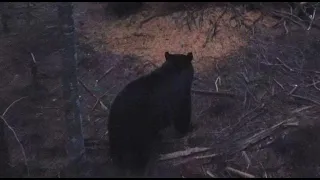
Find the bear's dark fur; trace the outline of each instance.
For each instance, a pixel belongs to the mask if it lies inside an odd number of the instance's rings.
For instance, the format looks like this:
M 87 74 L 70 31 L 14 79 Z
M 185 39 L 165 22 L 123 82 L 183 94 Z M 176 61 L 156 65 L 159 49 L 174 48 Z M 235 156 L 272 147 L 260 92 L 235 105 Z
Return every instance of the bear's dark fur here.
M 143 173 L 148 161 L 151 145 L 158 136 L 159 131 L 173 124 L 176 130 L 183 135 L 189 131 L 191 126 L 191 88 L 193 79 L 194 71 L 192 63 L 193 57 L 191 52 L 186 55 L 180 54 L 170 54 L 166 51 L 165 56 L 166 60 L 164 64 L 149 74 L 141 77 L 130 83 L 118 94 L 113 103 L 110 110 L 108 125 L 110 153 L 111 157 L 116 165 L 122 169 L 126 169 L 134 172 Z

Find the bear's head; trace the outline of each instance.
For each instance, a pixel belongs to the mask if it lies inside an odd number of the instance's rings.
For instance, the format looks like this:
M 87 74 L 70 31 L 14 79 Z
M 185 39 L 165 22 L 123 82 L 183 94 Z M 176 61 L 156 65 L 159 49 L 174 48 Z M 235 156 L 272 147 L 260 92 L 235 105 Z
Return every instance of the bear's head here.
M 174 65 L 180 67 L 184 67 L 192 65 L 193 56 L 192 52 L 187 53 L 187 55 L 181 54 L 170 54 L 169 52 L 165 52 L 165 54 L 166 62 Z

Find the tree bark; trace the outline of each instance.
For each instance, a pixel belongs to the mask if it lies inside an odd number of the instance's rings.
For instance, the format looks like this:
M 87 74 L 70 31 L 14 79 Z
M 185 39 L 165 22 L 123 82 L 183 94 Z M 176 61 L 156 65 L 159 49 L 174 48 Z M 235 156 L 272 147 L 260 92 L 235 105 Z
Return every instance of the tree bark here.
M 61 29 L 62 33 L 63 45 L 63 70 L 62 79 L 63 97 L 65 101 L 64 111 L 65 110 L 64 115 L 68 137 L 66 148 L 70 163 L 80 160 L 86 156 L 83 156 L 85 152 L 83 135 L 82 130 L 82 119 L 80 109 L 80 105 L 78 91 L 77 68 L 77 59 L 74 22 L 72 17 L 73 11 L 73 6 L 71 2 L 62 2 L 58 4 L 58 11 Z

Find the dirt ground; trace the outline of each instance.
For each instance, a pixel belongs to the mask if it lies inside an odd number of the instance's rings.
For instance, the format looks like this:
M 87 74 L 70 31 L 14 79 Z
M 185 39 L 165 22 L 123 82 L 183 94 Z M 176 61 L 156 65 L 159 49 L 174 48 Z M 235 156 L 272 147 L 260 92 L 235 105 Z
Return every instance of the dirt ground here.
M 79 86 L 84 135 L 87 149 L 87 163 L 77 176 L 84 177 L 111 177 L 112 169 L 107 149 L 107 121 L 108 109 L 116 95 L 127 83 L 153 70 L 164 61 L 164 52 L 179 53 L 193 52 L 195 72 L 192 97 L 193 101 L 192 120 L 197 126 L 196 130 L 183 139 L 171 139 L 169 135 L 161 144 L 159 152 L 164 158 L 169 153 L 180 151 L 190 152 L 192 148 L 210 148 L 205 151 L 182 156 L 182 153 L 169 160 L 158 159 L 151 165 L 150 176 L 161 177 L 320 177 L 320 156 L 317 155 L 320 150 L 319 118 L 320 94 L 320 60 L 320 35 L 318 27 L 313 27 L 309 30 L 304 29 L 289 18 L 276 18 L 267 10 L 248 10 L 241 4 L 209 3 L 200 8 L 189 7 L 188 9 L 166 14 L 159 13 L 169 9 L 167 3 L 147 3 L 143 9 L 135 14 L 119 19 L 106 12 L 107 3 L 79 3 L 74 3 L 74 19 L 77 33 L 78 67 Z M 8 139 L 12 171 L 15 177 L 24 177 L 28 176 L 35 177 L 64 177 L 67 163 L 65 148 L 65 125 L 63 118 L 61 79 L 61 42 L 56 3 L 32 3 L 29 8 L 26 3 L 10 3 L 8 11 L 10 15 L 9 23 L 10 33 L 0 33 L 0 113 L 5 112 L 9 105 L 18 100 L 5 114 L 5 119 L 16 134 L 17 139 L 8 127 L 6 134 Z M 41 83 L 47 88 L 49 93 L 40 97 L 38 93 L 30 90 L 31 75 L 28 66 L 33 56 L 38 63 Z M 264 5 L 274 12 L 288 12 L 288 7 L 271 4 Z M 97 99 L 91 95 L 102 96 L 103 104 L 95 104 Z M 29 97 L 34 95 L 40 98 L 32 101 Z M 25 162 L 21 147 L 23 147 L 27 161 Z M 315 14 L 314 24 L 320 23 Z M 179 3 L 173 3 L 169 6 L 179 6 Z M 152 15 L 156 17 L 144 21 Z

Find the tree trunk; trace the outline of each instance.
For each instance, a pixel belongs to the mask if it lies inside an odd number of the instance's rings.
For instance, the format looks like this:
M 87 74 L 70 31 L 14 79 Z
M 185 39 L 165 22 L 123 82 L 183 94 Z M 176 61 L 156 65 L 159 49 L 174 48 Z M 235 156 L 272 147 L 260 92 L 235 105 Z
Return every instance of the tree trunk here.
M 75 32 L 74 23 L 72 15 L 73 11 L 73 6 L 71 2 L 62 2 L 58 4 L 58 11 L 61 30 L 63 42 L 63 70 L 62 79 L 63 97 L 65 101 L 65 113 L 64 115 L 68 137 L 66 148 L 70 164 L 82 159 L 85 152 L 83 135 L 82 130 L 82 120 L 80 112 L 80 105 L 78 91 L 77 68 L 77 58 L 75 36 Z

